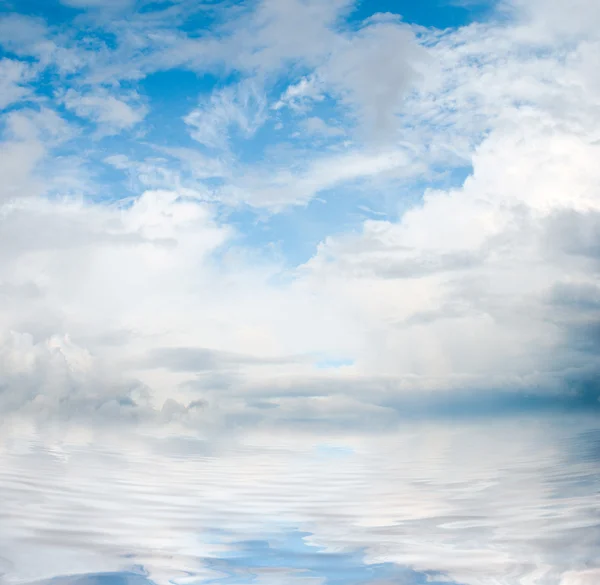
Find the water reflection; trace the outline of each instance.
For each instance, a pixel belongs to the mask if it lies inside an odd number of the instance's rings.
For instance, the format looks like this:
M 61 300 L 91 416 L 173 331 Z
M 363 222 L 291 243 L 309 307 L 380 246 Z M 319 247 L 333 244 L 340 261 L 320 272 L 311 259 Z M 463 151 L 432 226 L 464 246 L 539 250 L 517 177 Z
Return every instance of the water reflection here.
M 600 501 L 599 430 L 596 417 L 581 416 L 487 420 L 483 423 L 419 423 L 382 435 L 254 432 L 229 443 L 206 442 L 194 438 L 109 435 L 71 429 L 56 437 L 12 431 L 3 436 L 0 453 L 0 570 L 2 583 L 52 582 L 57 584 L 140 585 L 146 583 L 324 583 L 329 585 L 403 583 L 585 585 L 600 582 Z
M 218 559 L 207 559 L 207 565 L 226 576 L 220 579 L 211 580 L 210 583 L 244 583 L 248 580 L 266 582 L 296 581 L 318 583 L 327 583 L 331 585 L 357 585 L 369 583 L 423 584 L 428 583 L 436 585 L 435 575 L 417 572 L 393 563 L 378 563 L 366 564 L 362 551 L 346 552 L 327 552 L 319 547 L 308 545 L 305 538 L 311 535 L 298 532 L 288 534 L 266 540 L 250 541 L 236 543 L 234 550 Z

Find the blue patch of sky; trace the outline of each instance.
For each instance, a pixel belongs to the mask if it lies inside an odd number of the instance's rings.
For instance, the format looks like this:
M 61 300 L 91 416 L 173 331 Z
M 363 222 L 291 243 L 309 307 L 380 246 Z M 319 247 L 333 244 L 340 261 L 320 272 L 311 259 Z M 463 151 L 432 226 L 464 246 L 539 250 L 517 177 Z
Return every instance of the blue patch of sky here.
M 144 14 L 161 11 L 174 5 L 172 0 L 155 0 L 157 1 L 147 3 L 140 7 L 138 11 L 140 14 Z
M 254 131 L 251 137 L 248 137 L 244 130 L 233 124 L 229 129 L 229 137 L 231 149 L 238 160 L 245 164 L 250 165 L 262 162 L 265 157 L 265 151 L 276 142 L 277 138 L 272 120 L 268 120 Z
M 330 459 L 345 459 L 355 454 L 355 450 L 350 447 L 341 445 L 324 444 L 316 445 L 314 449 L 317 455 L 323 458 Z
M 396 221 L 409 209 L 420 202 L 426 188 L 445 189 L 462 185 L 465 179 L 472 171 L 471 167 L 461 167 L 436 176 L 433 181 L 401 182 L 386 185 L 384 189 L 364 188 L 364 183 L 359 181 L 341 185 L 320 193 L 305 205 L 293 207 L 263 218 L 254 210 L 247 208 L 235 211 L 228 216 L 228 221 L 240 231 L 239 244 L 255 248 L 261 248 L 274 245 L 288 265 L 295 266 L 303 264 L 315 254 L 317 247 L 327 236 L 359 230 L 366 219 Z
M 315 363 L 315 367 L 319 369 L 332 369 L 344 367 L 351 366 L 355 363 L 353 359 L 341 358 L 330 358 L 321 360 Z
M 16 12 L 30 16 L 44 19 L 50 26 L 62 24 L 69 21 L 80 12 L 74 8 L 61 3 L 57 0 L 14 0 L 8 2 L 6 8 L 0 7 L 0 12 Z
M 216 10 L 218 3 L 212 3 L 216 6 L 214 8 L 203 2 L 198 2 L 196 8 L 189 12 L 178 27 L 180 31 L 187 34 L 192 37 L 197 36 L 201 36 L 220 22 L 219 16 L 220 11 Z
M 140 94 L 144 95 L 149 105 L 149 112 L 144 123 L 147 133 L 147 140 L 163 146 L 199 146 L 191 138 L 183 118 L 198 106 L 200 96 L 204 94 L 208 96 L 216 87 L 222 85 L 222 80 L 214 75 L 208 74 L 200 75 L 184 68 L 153 72 L 140 81 L 138 88 Z
M 319 243 L 323 241 L 325 237 L 355 229 L 371 214 L 363 208 L 373 208 L 374 200 L 372 196 L 368 197 L 359 189 L 354 189 L 349 185 L 320 194 L 305 205 L 286 209 L 263 220 L 253 210 L 247 209 L 233 212 L 227 220 L 241 232 L 241 244 L 256 248 L 260 248 L 274 244 L 290 266 L 302 265 L 313 256 Z
M 27 55 L 21 55 L 16 53 L 12 51 L 8 48 L 0 45 L 0 59 L 6 59 L 19 60 L 23 62 L 28 64 L 32 64 L 36 63 L 37 59 L 36 57 Z M 0 17 L 2 16 L 2 12 L 0 10 Z
M 355 8 L 349 17 L 349 23 L 359 23 L 377 13 L 388 13 L 400 15 L 404 22 L 415 25 L 443 29 L 463 26 L 482 18 L 494 4 L 494 2 L 483 0 L 479 1 L 443 0 L 379 0 L 375 1 L 369 0 L 362 0 L 357 3 Z

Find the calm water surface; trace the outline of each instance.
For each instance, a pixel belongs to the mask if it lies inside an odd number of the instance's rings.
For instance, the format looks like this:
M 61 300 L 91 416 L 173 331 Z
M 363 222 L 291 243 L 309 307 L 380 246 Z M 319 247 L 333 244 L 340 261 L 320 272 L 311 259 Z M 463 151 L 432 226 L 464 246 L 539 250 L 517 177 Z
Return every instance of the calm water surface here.
M 255 432 L 226 440 L 126 434 L 73 429 L 47 434 L 5 428 L 0 443 L 0 582 L 10 584 L 46 581 L 114 585 L 154 583 L 165 584 L 418 584 L 423 583 L 591 585 L 600 581 L 600 429 L 597 418 L 581 415 L 530 419 L 488 420 L 479 423 L 447 422 L 412 424 L 381 435 L 279 431 Z

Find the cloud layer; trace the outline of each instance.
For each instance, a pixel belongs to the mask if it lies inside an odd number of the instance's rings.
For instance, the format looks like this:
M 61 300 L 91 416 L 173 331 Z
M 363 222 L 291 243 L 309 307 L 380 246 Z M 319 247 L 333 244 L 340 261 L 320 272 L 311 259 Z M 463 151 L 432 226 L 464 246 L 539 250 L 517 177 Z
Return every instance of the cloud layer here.
M 0 203 L 0 408 L 6 414 L 159 422 L 172 419 L 226 421 L 357 420 L 365 409 L 388 422 L 416 404 L 464 404 L 465 399 L 518 402 L 526 395 L 596 408 L 598 395 L 596 355 L 600 346 L 600 204 L 598 158 L 600 151 L 600 81 L 593 63 L 599 44 L 592 1 L 573 12 L 565 3 L 500 3 L 484 20 L 445 30 L 413 26 L 388 13 L 356 20 L 350 2 L 303 2 L 292 0 L 229 7 L 170 1 L 156 8 L 145 2 L 65 2 L 68 20 L 58 22 L 53 15 L 6 14 L 1 20 L 4 80 L 0 93 L 3 116 Z M 313 242 L 309 256 L 293 260 L 299 242 Z

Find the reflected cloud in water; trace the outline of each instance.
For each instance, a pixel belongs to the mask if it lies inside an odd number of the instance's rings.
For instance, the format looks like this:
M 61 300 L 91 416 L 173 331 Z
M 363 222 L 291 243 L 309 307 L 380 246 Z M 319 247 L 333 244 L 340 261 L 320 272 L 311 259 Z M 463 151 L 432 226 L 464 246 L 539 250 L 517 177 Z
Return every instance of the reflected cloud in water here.
M 505 418 L 494 420 L 405 424 L 395 431 L 378 434 L 254 431 L 235 441 L 218 444 L 189 437 L 145 438 L 142 433 L 114 436 L 72 428 L 50 441 L 47 436 L 12 432 L 4 436 L 0 458 L 0 545 L 4 584 L 40 582 L 114 585 L 231 583 L 416 584 L 424 583 L 574 585 L 593 583 L 600 565 L 600 515 L 597 417 L 581 415 Z

